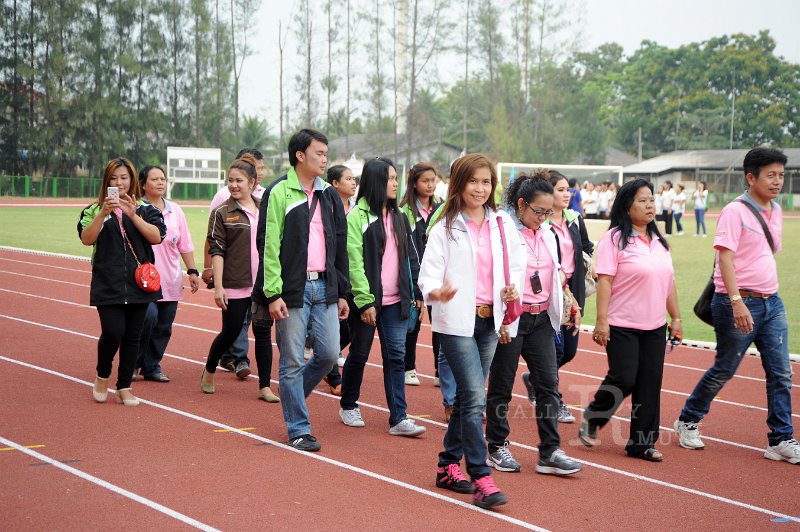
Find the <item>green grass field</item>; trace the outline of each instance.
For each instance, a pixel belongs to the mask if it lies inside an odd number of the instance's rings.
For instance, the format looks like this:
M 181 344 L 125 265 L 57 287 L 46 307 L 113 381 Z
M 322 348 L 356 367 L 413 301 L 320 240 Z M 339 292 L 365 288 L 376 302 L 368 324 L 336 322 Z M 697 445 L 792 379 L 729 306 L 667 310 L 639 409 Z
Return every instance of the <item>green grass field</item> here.
M 8 208 L 0 207 L 0 245 L 19 247 L 89 257 L 92 249 L 82 245 L 78 239 L 76 227 L 81 209 L 76 207 L 48 207 Z M 698 320 L 692 313 L 693 304 L 710 276 L 713 261 L 712 241 L 715 228 L 715 219 L 707 219 L 709 238 L 697 238 L 690 236 L 694 231 L 694 218 L 688 218 L 685 223 L 686 235 L 670 239 L 679 297 L 684 324 L 684 337 L 697 340 L 714 341 L 713 329 Z M 791 353 L 800 353 L 800 287 L 792 281 L 800 278 L 800 247 L 792 243 L 800 242 L 800 219 L 784 219 L 783 236 L 783 251 L 777 255 L 782 298 L 786 306 L 790 332 L 789 341 Z M 207 226 L 208 208 L 194 207 L 183 207 L 196 248 L 195 254 L 198 267 L 202 267 L 203 241 Z M 593 324 L 595 315 L 594 296 L 587 301 L 585 323 Z M 599 238 L 606 227 L 605 223 L 594 223 L 590 228 L 590 236 L 594 239 Z

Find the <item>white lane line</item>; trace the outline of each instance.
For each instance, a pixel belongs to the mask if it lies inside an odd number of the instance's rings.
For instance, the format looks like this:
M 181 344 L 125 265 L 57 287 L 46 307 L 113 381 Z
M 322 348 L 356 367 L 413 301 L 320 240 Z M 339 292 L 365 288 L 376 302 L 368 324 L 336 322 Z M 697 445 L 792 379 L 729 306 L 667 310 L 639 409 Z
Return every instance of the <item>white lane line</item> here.
M 81 270 L 74 268 L 59 266 L 48 264 L 20 260 L 4 257 L 0 257 L 0 260 L 14 263 L 47 268 L 55 269 L 64 270 L 77 273 L 90 274 L 92 273 L 90 269 Z
M 228 431 L 294 453 L 305 458 L 316 460 L 396 486 L 423 495 L 506 522 L 519 526 L 526 529 L 546 532 L 548 530 L 522 520 L 480 508 L 466 502 L 456 499 L 365 469 L 321 455 L 297 450 L 289 445 L 238 429 L 226 424 L 139 397 L 141 403 L 156 408 Z M 93 383 L 46 368 L 0 355 L 0 360 L 42 372 L 91 387 Z M 788 517 L 776 513 L 775 517 Z
M 36 451 L 27 448 L 17 443 L 0 436 L 0 442 L 6 446 L 14 448 L 19 451 L 68 473 L 132 500 L 197 529 L 209 532 L 218 532 L 219 529 L 210 526 L 177 511 L 97 477 L 58 461 Z
M 784 515 L 739 501 L 719 496 L 691 488 L 653 478 L 640 475 L 624 470 L 585 460 L 578 460 L 585 465 L 637 479 L 692 494 L 706 497 L 739 506 L 757 511 L 763 511 L 775 516 L 800 522 L 800 518 Z M 12 359 L 7 359 L 13 362 L 88 385 L 93 384 L 58 372 Z M 704 436 L 707 440 L 711 440 L 761 452 L 764 450 L 724 440 Z M 444 423 L 415 416 L 409 416 L 420 422 L 442 427 L 447 427 Z M 363 402 L 359 402 L 359 406 L 389 413 L 387 408 L 378 406 Z M 203 365 L 203 362 L 167 354 L 166 356 L 199 365 Z M 511 444 L 524 449 L 539 451 L 536 447 L 512 441 Z M 338 401 L 340 398 L 314 389 L 313 393 Z M 34 325 L 45 326 L 36 322 L 0 315 L 10 319 Z M 90 338 L 97 339 L 93 336 L 64 330 L 62 331 Z M 614 418 L 628 422 L 631 420 L 614 416 Z M 665 430 L 675 432 L 672 428 L 661 427 Z M 234 429 L 232 430 L 248 436 L 253 436 Z M 271 382 L 279 383 L 274 378 Z M 0 356 L 0 360 L 7 358 Z M 251 374 L 251 378 L 258 377 Z M 523 397 L 516 394 L 513 394 L 518 397 Z

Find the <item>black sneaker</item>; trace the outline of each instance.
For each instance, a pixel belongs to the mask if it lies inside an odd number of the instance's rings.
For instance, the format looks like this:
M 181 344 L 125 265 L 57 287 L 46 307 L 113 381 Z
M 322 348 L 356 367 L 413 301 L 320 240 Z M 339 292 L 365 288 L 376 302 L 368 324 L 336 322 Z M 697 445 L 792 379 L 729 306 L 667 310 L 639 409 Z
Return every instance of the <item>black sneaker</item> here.
M 237 364 L 235 368 L 235 372 L 237 377 L 241 380 L 245 380 L 251 373 L 250 367 L 247 361 L 242 361 Z
M 236 363 L 234 359 L 229 359 L 231 360 L 221 360 L 218 365 L 221 368 L 231 372 L 235 372 L 236 370 Z
M 437 487 L 451 490 L 459 493 L 468 494 L 474 493 L 473 487 L 467 479 L 463 475 L 458 464 L 449 464 L 445 466 L 437 468 L 436 483 Z
M 289 440 L 288 444 L 292 447 L 301 451 L 314 452 L 321 450 L 321 444 L 317 440 L 317 439 L 310 434 L 305 434 Z

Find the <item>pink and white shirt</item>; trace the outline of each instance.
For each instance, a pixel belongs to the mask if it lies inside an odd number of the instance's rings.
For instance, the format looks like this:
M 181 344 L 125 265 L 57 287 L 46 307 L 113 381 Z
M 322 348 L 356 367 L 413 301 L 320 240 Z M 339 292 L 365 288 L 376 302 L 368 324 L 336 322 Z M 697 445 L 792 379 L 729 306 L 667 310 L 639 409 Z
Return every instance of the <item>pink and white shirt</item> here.
M 538 304 L 548 302 L 550 298 L 555 261 L 551 255 L 542 233 L 548 229 L 541 228 L 534 233 L 531 229 L 526 228 L 519 231 L 526 245 L 527 255 L 527 263 L 522 302 L 526 304 Z M 534 293 L 530 278 L 537 272 L 541 285 L 542 290 L 539 294 Z
M 165 209 L 161 212 L 167 229 L 166 235 L 161 243 L 152 247 L 155 258 L 155 264 L 161 279 L 162 301 L 179 301 L 182 295 L 183 287 L 183 271 L 181 265 L 181 254 L 194 252 L 194 247 L 184 213 L 179 205 L 164 199 Z
M 777 292 L 779 287 L 776 262 L 759 222 L 745 205 L 738 201 L 734 201 L 723 207 L 718 220 L 714 243 L 714 248 L 718 251 L 722 249 L 728 249 L 734 252 L 734 270 L 738 288 L 762 293 L 773 294 Z M 782 210 L 776 202 L 771 202 L 771 209 L 767 210 L 754 202 L 747 192 L 741 198 L 755 206 L 765 221 L 775 244 L 777 253 L 781 248 L 782 224 Z M 720 271 L 718 257 L 714 272 L 715 290 L 720 293 L 727 293 Z
M 211 202 L 210 207 L 210 211 L 214 210 L 221 205 L 230 198 L 231 194 L 229 189 L 226 185 L 215 194 L 215 195 Z M 261 199 L 264 192 L 265 188 L 260 185 L 257 185 L 252 193 L 253 196 L 258 199 Z
M 608 321 L 610 325 L 641 330 L 654 330 L 666 324 L 666 302 L 674 283 L 674 270 L 670 253 L 656 237 L 649 242 L 644 236 L 633 233 L 625 250 L 619 250 L 620 230 L 616 228 L 604 234 L 598 244 L 596 255 L 596 274 L 613 276 L 608 313 Z
M 480 229 L 472 219 L 466 218 L 466 226 L 474 245 L 475 253 L 476 278 L 477 282 L 476 289 L 476 306 L 485 305 L 493 305 L 494 301 L 494 296 L 492 292 L 493 284 L 493 259 L 491 246 L 489 221 L 487 216 Z
M 561 268 L 568 281 L 572 276 L 575 269 L 574 250 L 574 246 L 569 229 L 569 223 L 564 217 L 560 225 L 554 222 L 551 217 L 550 223 L 557 233 L 559 246 L 561 254 Z

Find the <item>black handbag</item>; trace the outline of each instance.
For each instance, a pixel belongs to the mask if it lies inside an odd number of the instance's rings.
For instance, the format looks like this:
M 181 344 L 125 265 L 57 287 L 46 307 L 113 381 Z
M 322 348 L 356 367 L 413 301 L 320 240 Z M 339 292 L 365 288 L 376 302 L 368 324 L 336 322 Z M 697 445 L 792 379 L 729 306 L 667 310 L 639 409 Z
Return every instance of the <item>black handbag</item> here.
M 707 284 L 701 293 L 693 308 L 695 314 L 702 322 L 713 325 L 711 309 L 711 302 L 715 291 L 715 287 L 713 278 L 716 265 L 716 256 L 711 276 Z M 746 205 L 760 223 L 765 236 L 772 252 L 775 253 L 775 246 L 770 232 L 763 218 L 751 204 L 741 200 L 736 200 Z

